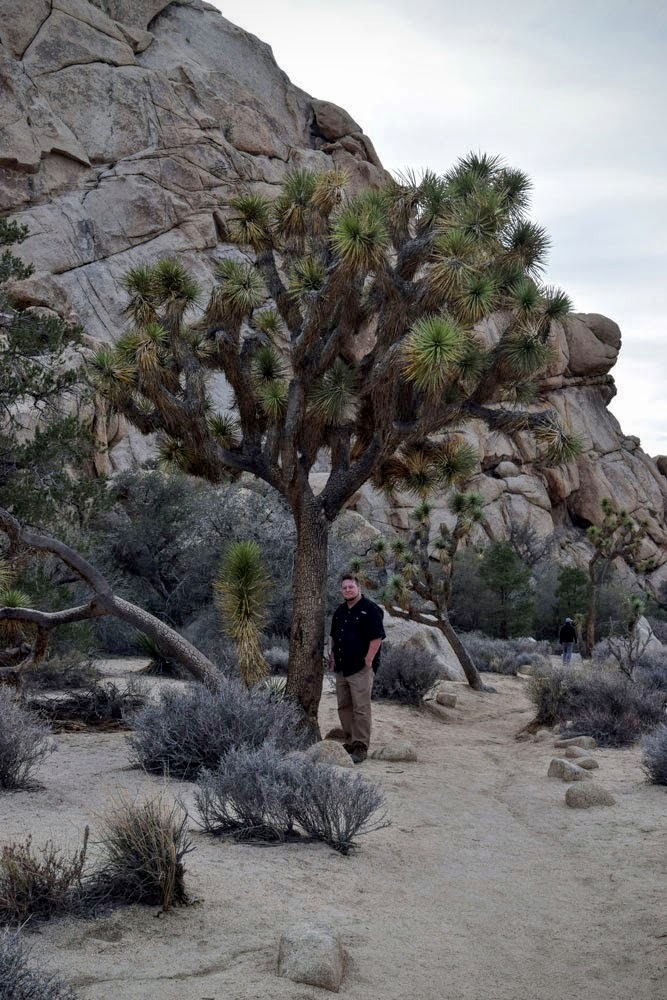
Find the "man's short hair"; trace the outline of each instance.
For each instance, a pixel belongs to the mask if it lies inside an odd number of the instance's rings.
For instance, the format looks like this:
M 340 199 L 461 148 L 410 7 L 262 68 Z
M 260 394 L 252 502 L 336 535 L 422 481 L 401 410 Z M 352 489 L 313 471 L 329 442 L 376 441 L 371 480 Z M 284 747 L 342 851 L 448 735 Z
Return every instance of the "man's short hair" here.
M 359 582 L 358 576 L 352 572 L 345 572 L 341 577 L 340 581 L 341 585 L 345 580 L 351 580 L 358 584 Z

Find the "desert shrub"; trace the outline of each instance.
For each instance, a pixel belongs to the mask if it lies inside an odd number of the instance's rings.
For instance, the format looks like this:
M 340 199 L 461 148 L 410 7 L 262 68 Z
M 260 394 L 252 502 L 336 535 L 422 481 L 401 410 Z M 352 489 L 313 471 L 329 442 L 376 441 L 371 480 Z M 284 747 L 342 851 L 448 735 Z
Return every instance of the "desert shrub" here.
M 642 741 L 642 765 L 649 781 L 654 784 L 667 785 L 667 724 L 662 723 L 651 733 L 645 736 Z
M 195 798 L 204 829 L 209 833 L 234 836 L 241 839 L 283 840 L 294 834 L 294 814 L 296 798 L 306 769 L 306 761 L 302 758 L 283 756 L 271 741 L 254 750 L 241 749 L 231 751 L 221 762 L 217 770 L 203 770 L 200 775 Z
M 243 839 L 281 840 L 297 835 L 300 827 L 307 838 L 324 842 L 345 855 L 355 846 L 355 837 L 387 825 L 382 792 L 362 778 L 326 764 L 319 764 L 302 757 L 284 757 L 272 742 L 256 750 L 240 750 L 227 754 L 216 771 L 204 771 L 200 776 L 196 799 L 204 828 L 211 833 L 234 836 Z
M 193 848 L 187 834 L 187 814 L 182 806 L 175 802 L 168 803 L 162 794 L 139 804 L 120 797 L 103 820 L 99 841 L 104 853 L 100 869 L 96 876 L 96 894 L 116 902 L 159 905 L 166 911 L 172 906 L 189 902 L 184 881 L 185 868 L 182 860 Z
M 539 652 L 529 652 L 527 651 L 517 654 L 514 661 L 515 672 L 527 667 L 542 671 L 550 666 L 549 657 Z
M 223 636 L 220 626 L 220 615 L 215 606 L 211 605 L 202 609 L 198 614 L 181 632 L 185 638 L 205 655 L 227 676 L 238 676 L 238 658 L 236 650 L 232 641 Z
M 469 633 L 461 637 L 464 645 L 480 672 L 495 672 L 507 675 L 515 675 L 520 666 L 532 665 L 537 668 L 544 668 L 548 652 L 548 643 L 535 641 L 528 639 L 517 639 L 507 640 L 492 638 L 476 633 Z
M 75 688 L 90 687 L 99 677 L 99 672 L 91 660 L 61 655 L 55 655 L 41 663 L 38 668 L 27 672 L 25 676 L 27 686 L 33 689 L 42 690 L 65 690 Z
M 285 674 L 287 670 L 289 655 L 288 649 L 274 644 L 263 651 L 264 658 L 272 673 L 277 674 Z
M 625 746 L 638 740 L 642 734 L 652 730 L 664 717 L 664 698 L 661 693 L 647 689 L 614 670 L 596 669 L 586 673 L 572 669 L 560 667 L 538 672 L 530 681 L 528 691 L 537 708 L 536 723 L 547 726 L 568 722 L 568 735 L 591 735 L 603 746 Z
M 396 646 L 386 643 L 382 645 L 381 664 L 375 677 L 373 689 L 373 698 L 393 700 L 409 705 L 419 705 L 423 696 L 444 673 L 433 653 L 406 645 Z
M 308 836 L 326 843 L 339 853 L 346 854 L 354 847 L 354 837 L 380 829 L 388 824 L 384 807 L 384 798 L 379 789 L 365 780 L 358 774 L 353 774 L 325 764 L 311 763 L 306 773 L 306 780 L 299 790 L 295 818 Z
M 18 932 L 7 930 L 0 932 L 0 997 L 4 1000 L 75 1000 L 76 995 L 72 989 L 60 979 L 30 964 L 27 950 Z
M 667 644 L 667 620 L 661 617 L 657 617 L 647 614 L 647 619 L 655 637 L 663 644 Z
M 634 671 L 634 679 L 645 687 L 667 693 L 667 649 L 661 650 L 656 649 L 643 653 L 636 665 Z
M 44 722 L 18 705 L 9 689 L 0 688 L 0 789 L 11 789 L 29 787 L 31 773 L 54 748 L 49 738 L 50 731 Z
M 88 833 L 87 827 L 82 848 L 71 856 L 57 848 L 49 840 L 42 848 L 34 848 L 30 835 L 24 843 L 12 843 L 4 846 L 0 852 L 0 922 L 19 925 L 30 919 L 45 919 L 55 914 L 71 911 L 81 904 L 83 892 L 83 872 L 86 860 Z
M 72 721 L 90 726 L 98 726 L 122 722 L 144 705 L 146 695 L 139 682 L 133 678 L 124 686 L 120 686 L 112 681 L 102 681 L 89 685 L 83 689 L 75 691 L 65 698 L 53 699 L 28 698 L 26 702 L 29 708 L 37 711 L 54 724 Z
M 281 751 L 297 748 L 307 743 L 307 735 L 299 726 L 301 719 L 298 709 L 290 702 L 274 701 L 262 689 L 247 690 L 238 680 L 222 677 L 214 689 L 195 684 L 183 691 L 163 690 L 158 701 L 146 705 L 133 719 L 134 733 L 129 739 L 133 761 L 149 771 L 163 773 L 182 778 L 194 778 L 202 767 L 213 769 L 230 751 L 242 748 L 255 749 L 271 738 Z

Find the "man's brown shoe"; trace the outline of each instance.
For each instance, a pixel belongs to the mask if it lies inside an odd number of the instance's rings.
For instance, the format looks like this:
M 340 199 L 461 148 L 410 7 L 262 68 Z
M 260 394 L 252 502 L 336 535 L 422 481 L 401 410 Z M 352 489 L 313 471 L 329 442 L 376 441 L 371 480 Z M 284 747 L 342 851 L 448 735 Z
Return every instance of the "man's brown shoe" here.
M 367 748 L 363 743 L 356 741 L 351 746 L 351 751 L 350 755 L 352 760 L 355 764 L 361 763 L 367 759 Z

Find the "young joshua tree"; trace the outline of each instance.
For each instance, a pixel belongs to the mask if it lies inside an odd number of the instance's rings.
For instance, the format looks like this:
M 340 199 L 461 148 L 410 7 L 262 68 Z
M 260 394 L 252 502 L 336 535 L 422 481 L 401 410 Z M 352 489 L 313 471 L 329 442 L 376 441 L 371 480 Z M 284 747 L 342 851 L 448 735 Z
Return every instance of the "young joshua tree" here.
M 641 560 L 640 555 L 642 544 L 647 532 L 646 522 L 636 520 L 625 510 L 616 508 L 611 499 L 605 498 L 602 502 L 602 522 L 598 525 L 591 525 L 587 530 L 587 536 L 594 549 L 588 568 L 590 584 L 588 610 L 586 622 L 586 656 L 591 657 L 594 645 L 600 595 L 601 589 L 606 581 L 615 559 L 620 557 L 640 572 L 646 572 L 654 566 L 652 560 Z
M 321 690 L 329 526 L 363 483 L 400 485 L 402 470 L 421 455 L 433 486 L 445 486 L 475 459 L 456 431 L 471 419 L 506 432 L 533 431 L 545 445 L 545 461 L 561 461 L 576 454 L 576 442 L 559 426 L 554 412 L 539 406 L 536 378 L 550 358 L 550 323 L 570 311 L 566 295 L 539 282 L 549 242 L 546 233 L 525 217 L 530 183 L 525 175 L 486 155 L 469 155 L 443 177 L 428 173 L 348 198 L 344 173 L 292 170 L 274 202 L 252 193 L 234 199 L 229 238 L 248 250 L 219 264 L 219 280 L 199 318 L 187 321 L 201 294 L 197 284 L 177 260 L 131 270 L 125 280 L 133 326 L 114 348 L 99 353 L 94 365 L 96 384 L 111 405 L 143 432 L 161 434 L 164 455 L 190 473 L 216 482 L 231 472 L 248 472 L 273 486 L 286 499 L 295 520 L 297 538 L 287 695 L 297 699 L 314 730 Z M 208 391 L 208 374 L 222 371 L 234 395 L 234 413 L 216 413 Z M 324 490 L 315 496 L 308 477 L 321 450 L 329 451 L 330 471 Z M 476 332 L 476 323 L 499 309 L 506 319 L 501 336 L 490 343 Z
M 407 540 L 399 537 L 390 542 L 381 536 L 372 544 L 372 555 L 377 577 L 377 584 L 364 573 L 365 580 L 371 587 L 379 585 L 379 599 L 391 615 L 412 620 L 438 629 L 445 635 L 462 667 L 470 686 L 481 691 L 485 688 L 475 664 L 451 625 L 448 613 L 455 557 L 462 541 L 468 537 L 474 525 L 483 522 L 482 496 L 473 491 L 463 492 L 457 489 L 449 499 L 449 510 L 457 517 L 451 530 L 443 521 L 434 539 L 431 522 L 432 506 L 425 497 L 423 486 L 418 490 L 422 495 L 421 501 L 412 513 L 414 526 Z M 429 602 L 429 611 L 423 611 L 424 602 Z
M 254 541 L 242 541 L 231 544 L 225 554 L 220 572 L 215 584 L 216 600 L 223 616 L 223 626 L 226 632 L 236 643 L 241 677 L 248 688 L 253 687 L 269 674 L 269 669 L 260 647 L 260 627 L 264 623 L 267 598 L 270 582 L 262 561 L 259 545 Z

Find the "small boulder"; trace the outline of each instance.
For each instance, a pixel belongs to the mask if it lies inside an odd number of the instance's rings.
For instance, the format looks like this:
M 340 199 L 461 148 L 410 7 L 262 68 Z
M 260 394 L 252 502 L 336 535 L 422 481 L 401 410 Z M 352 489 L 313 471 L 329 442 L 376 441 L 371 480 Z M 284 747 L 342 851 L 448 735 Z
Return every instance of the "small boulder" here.
M 437 718 L 444 722 L 449 721 L 450 717 L 445 708 L 434 699 L 423 699 L 422 703 L 425 709 Z
M 377 748 L 369 756 L 373 759 L 398 762 L 401 761 L 417 761 L 417 754 L 415 748 L 409 741 L 396 741 Z
M 569 759 L 589 758 L 590 754 L 589 750 L 578 746 L 568 746 L 565 750 L 563 756 Z
M 333 927 L 323 924 L 301 923 L 285 931 L 280 940 L 278 958 L 278 975 L 298 983 L 302 983 L 335 992 L 339 991 L 343 977 L 344 967 L 344 952 L 339 935 Z
M 568 760 L 555 758 L 550 762 L 547 777 L 555 777 L 567 782 L 580 781 L 587 779 L 591 779 L 591 775 L 585 770 Z
M 616 800 L 611 793 L 601 786 L 595 783 L 588 783 L 584 785 L 572 786 L 568 788 L 565 794 L 565 801 L 568 806 L 572 808 L 589 808 L 599 806 L 610 806 L 614 804 Z
M 569 738 L 559 739 L 555 741 L 554 746 L 557 748 L 564 748 L 574 746 L 586 749 L 593 749 L 597 747 L 597 742 L 593 737 L 581 735 Z
M 588 756 L 584 757 L 580 757 L 576 759 L 576 766 L 580 767 L 586 770 L 593 770 L 599 768 L 599 762 L 595 758 Z
M 342 728 L 339 726 L 331 729 L 325 734 L 324 739 L 326 741 L 331 740 L 335 740 L 339 742 L 345 742 L 345 734 Z
M 450 692 L 441 689 L 436 692 L 436 703 L 445 707 L 453 708 L 456 706 L 457 700 L 456 695 Z
M 303 753 L 305 757 L 316 763 L 322 763 L 342 767 L 348 767 L 353 768 L 354 764 L 351 757 L 338 741 L 325 739 L 308 747 Z

